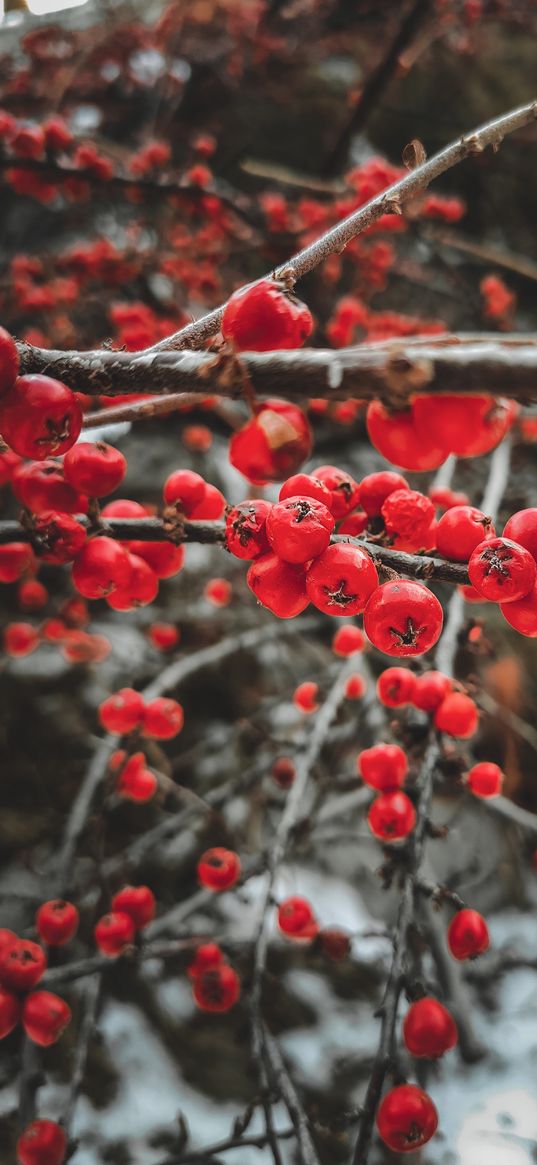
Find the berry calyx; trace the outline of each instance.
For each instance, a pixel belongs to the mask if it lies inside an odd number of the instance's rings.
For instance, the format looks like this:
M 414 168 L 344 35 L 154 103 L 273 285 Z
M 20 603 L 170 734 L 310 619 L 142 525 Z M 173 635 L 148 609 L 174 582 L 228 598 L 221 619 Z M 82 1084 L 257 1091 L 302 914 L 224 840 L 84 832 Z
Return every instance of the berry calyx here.
M 197 874 L 201 885 L 213 891 L 222 892 L 233 887 L 239 879 L 241 871 L 241 863 L 238 854 L 223 847 L 214 847 L 204 852 L 197 865 Z
M 436 597 L 429 589 L 415 582 L 402 580 L 380 584 L 371 596 L 364 611 L 364 630 L 373 645 L 386 654 L 398 656 L 412 656 L 424 654 L 439 640 L 443 623 L 443 614 L 441 605 Z
M 416 822 L 416 813 L 413 805 L 408 796 L 400 791 L 384 792 L 374 800 L 369 810 L 367 820 L 372 833 L 380 840 L 390 843 L 402 840 L 414 829 Z
M 500 537 L 481 542 L 472 553 L 468 565 L 468 571 L 471 584 L 482 597 L 490 601 L 506 603 L 522 599 L 532 590 L 537 578 L 537 566 L 530 552 L 522 546 L 504 537 Z
M 438 1058 L 456 1045 L 458 1038 L 457 1026 L 450 1012 L 437 1000 L 431 997 L 424 997 L 411 1004 L 403 1023 L 403 1039 L 408 1050 L 414 1057 L 434 1059 Z
M 323 503 L 305 496 L 291 497 L 272 506 L 266 520 L 266 534 L 272 550 L 281 560 L 297 565 L 302 564 L 322 554 L 329 545 L 330 537 L 335 525 L 334 517 Z
M 413 1152 L 418 1150 L 432 1138 L 438 1128 L 438 1113 L 429 1095 L 414 1085 L 403 1084 L 394 1088 L 383 1097 L 376 1116 L 377 1129 L 382 1140 L 393 1152 Z
M 453 918 L 448 928 L 447 939 L 449 950 L 453 957 L 459 961 L 476 958 L 490 947 L 490 939 L 487 925 L 485 920 L 481 914 L 473 909 L 463 908 Z
M 346 616 L 357 614 L 363 611 L 370 597 L 378 587 L 378 577 L 376 568 L 370 556 L 363 549 L 342 543 L 329 546 L 314 562 L 306 574 L 306 590 L 309 598 L 316 608 L 329 615 Z

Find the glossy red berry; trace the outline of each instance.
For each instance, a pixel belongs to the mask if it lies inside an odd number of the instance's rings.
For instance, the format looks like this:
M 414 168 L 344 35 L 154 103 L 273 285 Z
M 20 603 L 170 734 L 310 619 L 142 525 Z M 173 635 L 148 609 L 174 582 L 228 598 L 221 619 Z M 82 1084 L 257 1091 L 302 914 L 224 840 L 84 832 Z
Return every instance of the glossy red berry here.
M 40 1046 L 47 1047 L 56 1043 L 71 1020 L 71 1010 L 65 1001 L 58 996 L 48 991 L 36 991 L 29 994 L 25 999 L 22 1010 L 22 1023 L 25 1033 L 32 1041 Z
M 366 784 L 379 791 L 384 792 L 394 791 L 404 784 L 408 771 L 408 761 L 405 752 L 397 745 L 380 743 L 359 753 L 357 760 L 357 768 L 360 775 Z
M 0 327 L 0 397 L 9 391 L 13 386 L 18 375 L 19 361 L 16 344 L 13 338 L 4 328 Z
M 372 833 L 381 840 L 387 842 L 394 842 L 404 839 L 415 828 L 416 816 L 414 806 L 406 794 L 400 791 L 384 792 L 374 800 L 369 810 L 367 820 Z
M 312 907 L 306 899 L 298 896 L 293 896 L 284 900 L 278 908 L 277 921 L 280 931 L 288 937 L 296 939 L 312 939 L 318 933 L 318 927 Z
M 463 908 L 454 916 L 449 926 L 447 934 L 447 941 L 450 952 L 455 959 L 462 961 L 475 958 L 489 949 L 490 939 L 487 925 L 482 915 L 473 909 Z
M 495 530 L 491 519 L 484 514 L 478 509 L 469 505 L 457 505 L 447 510 L 438 521 L 436 528 L 436 546 L 439 554 L 449 560 L 464 562 L 468 560 L 475 547 L 487 539 L 495 537 Z
M 156 903 L 154 895 L 148 886 L 143 885 L 137 886 L 126 885 L 113 896 L 111 904 L 113 913 L 125 913 L 131 918 L 136 930 L 142 929 L 154 919 L 156 911 Z
M 303 473 L 298 473 L 288 478 L 281 487 L 279 493 L 279 500 L 280 502 L 292 497 L 296 497 L 300 496 L 314 499 L 324 504 L 327 508 L 331 510 L 331 492 L 325 483 L 319 478 L 314 475 Z
M 337 927 L 326 927 L 318 930 L 317 940 L 323 954 L 335 962 L 340 962 L 349 956 L 352 948 L 350 935 L 346 932 Z
M 238 881 L 241 871 L 241 863 L 238 854 L 223 847 L 214 847 L 204 852 L 197 865 L 197 873 L 200 884 L 206 888 L 217 892 L 221 892 L 232 888 Z
M 415 678 L 415 686 L 411 702 L 416 707 L 425 712 L 430 713 L 434 712 L 451 690 L 452 685 L 449 677 L 438 671 L 431 670 Z
M 369 404 L 366 419 L 368 434 L 373 445 L 388 461 L 405 469 L 417 471 L 423 471 L 438 468 L 446 458 L 449 452 L 442 441 L 436 443 L 431 432 L 425 439 L 418 435 L 413 407 L 402 411 L 390 412 L 382 402 L 374 400 Z
M 376 687 L 379 700 L 385 707 L 402 707 L 413 702 L 416 689 L 416 676 L 409 669 L 400 667 L 392 667 L 384 670 L 378 678 Z
M 360 503 L 363 509 L 369 517 L 379 516 L 384 502 L 394 491 L 410 490 L 410 487 L 403 476 L 392 471 L 380 471 L 366 476 L 360 483 Z
M 64 479 L 63 466 L 50 459 L 22 463 L 12 474 L 12 489 L 18 500 L 34 514 L 40 514 L 44 511 L 56 511 L 72 514 L 81 514 L 87 512 L 87 499 L 78 494 Z
M 13 386 L 0 400 L 0 431 L 5 442 L 19 455 L 40 461 L 67 451 L 75 444 L 82 428 L 82 411 L 75 393 L 61 382 L 39 374 L 18 377 Z
M 162 697 L 157 697 L 146 704 L 143 716 L 143 731 L 146 736 L 159 740 L 168 740 L 174 738 L 182 729 L 184 722 L 184 715 L 182 706 L 176 701 L 170 698 Z
M 315 712 L 318 708 L 318 684 L 312 681 L 306 681 L 296 687 L 293 697 L 293 702 L 298 709 L 303 712 L 309 714 Z
M 515 512 L 507 521 L 502 535 L 527 549 L 537 563 L 537 508 L 532 507 Z
M 313 558 L 317 558 L 329 545 L 330 537 L 335 525 L 334 517 L 323 503 L 304 496 L 289 498 L 272 506 L 266 521 L 266 534 L 272 550 L 281 560 L 297 565 L 305 563 Z
M 367 529 L 368 523 L 368 518 L 366 512 L 359 509 L 350 514 L 339 524 L 338 533 L 342 535 L 345 534 L 351 537 L 358 537 L 364 533 Z
M 289 757 L 281 757 L 274 760 L 271 770 L 271 775 L 276 784 L 283 789 L 287 789 L 291 787 L 296 777 L 296 770 L 294 762 Z
M 195 979 L 208 970 L 218 966 L 224 963 L 224 956 L 220 947 L 215 943 L 202 943 L 197 948 L 194 959 L 187 968 L 187 973 L 191 979 Z
M 21 1011 L 21 1005 L 17 995 L 0 986 L 0 1041 L 8 1036 L 14 1029 L 17 1025 L 20 1019 Z
M 40 940 L 50 946 L 62 946 L 70 941 L 77 932 L 79 921 L 79 912 L 73 903 L 60 899 L 56 899 L 43 903 L 36 912 L 36 924 Z
M 35 628 L 29 623 L 23 622 L 13 622 L 5 628 L 3 639 L 4 647 L 5 652 L 12 657 L 23 657 L 32 653 L 39 646 L 39 635 Z
M 331 502 L 327 504 L 336 520 L 340 520 L 348 515 L 358 506 L 360 498 L 360 487 L 351 475 L 332 465 L 324 465 L 317 468 L 314 472 L 314 477 L 319 479 L 329 491 L 331 496 Z
M 292 349 L 300 347 L 311 333 L 313 328 L 313 320 L 307 306 L 290 294 L 283 285 L 273 280 L 265 278 L 238 289 L 230 298 L 225 308 L 222 320 L 222 333 L 225 339 L 232 343 L 236 351 L 269 351 L 277 349 Z
M 515 415 L 509 402 L 482 394 L 469 395 L 451 394 L 417 395 L 413 407 L 416 431 L 420 440 L 439 443 L 449 452 L 461 457 L 479 456 L 493 449 L 503 438 L 513 422 Z
M 347 616 L 361 613 L 378 586 L 378 577 L 376 567 L 367 552 L 358 547 L 341 543 L 329 546 L 314 562 L 306 574 L 306 589 L 311 602 L 320 610 L 327 614 L 339 616 Z
M 134 540 L 129 543 L 131 554 L 131 566 L 133 555 L 138 560 L 142 559 L 158 579 L 165 579 L 173 577 L 181 570 L 184 564 L 185 550 L 183 546 L 177 546 L 167 541 L 145 542 Z M 154 581 L 150 585 L 154 590 Z
M 28 543 L 18 542 L 13 542 L 6 545 L 0 546 L 0 583 L 12 583 L 21 578 L 23 574 L 31 570 L 35 560 L 32 548 Z
M 450 1012 L 437 1000 L 431 997 L 424 997 L 410 1005 L 403 1022 L 403 1039 L 408 1050 L 414 1057 L 436 1059 L 457 1045 L 458 1036 L 457 1026 Z
M 174 472 L 166 479 L 163 489 L 164 502 L 168 505 L 172 505 L 187 517 L 191 517 L 192 512 L 195 508 L 204 499 L 207 483 L 199 474 L 190 470 L 179 470 Z
M 363 676 L 358 673 L 352 673 L 346 680 L 344 692 L 347 699 L 360 699 L 365 693 L 367 686 L 366 682 Z
M 304 611 L 309 604 L 309 598 L 306 589 L 304 572 L 301 568 L 284 562 L 271 552 L 255 560 L 250 567 L 247 574 L 247 585 L 260 603 L 281 618 L 292 618 Z
M 266 530 L 266 522 L 272 507 L 270 502 L 260 499 L 252 499 L 243 502 L 231 508 L 226 517 L 225 544 L 227 549 L 236 557 L 243 560 L 253 560 L 270 551 Z
M 127 468 L 126 459 L 120 451 L 104 442 L 78 442 L 64 457 L 64 472 L 66 480 L 79 492 L 90 497 L 103 497 L 117 489 L 124 479 Z
M 206 483 L 204 495 L 200 502 L 195 505 L 192 510 L 190 516 L 193 521 L 205 520 L 219 520 L 223 516 L 225 509 L 226 501 L 220 490 L 210 483 Z
M 466 778 L 467 784 L 472 793 L 477 796 L 485 799 L 497 796 L 501 793 L 504 779 L 504 775 L 500 767 L 496 764 L 492 762 L 480 762 L 473 766 L 469 771 Z
M 505 603 L 524 598 L 532 590 L 537 578 L 537 567 L 535 561 L 529 551 L 520 545 L 503 537 L 482 541 L 472 553 L 468 565 L 468 571 L 471 584 L 478 593 L 487 600 Z
M 437 708 L 434 717 L 434 722 L 437 729 L 457 738 L 466 739 L 474 734 L 478 726 L 478 710 L 476 705 L 470 697 L 461 692 L 453 692 L 448 694 Z
M 381 512 L 387 534 L 395 547 L 406 552 L 412 552 L 422 549 L 429 549 L 434 546 L 435 538 L 433 527 L 435 516 L 435 507 L 428 497 L 418 491 L 405 488 L 392 491 L 383 503 Z
M 268 482 L 281 480 L 297 470 L 311 452 L 312 436 L 305 414 L 296 406 L 274 397 L 266 401 L 246 424 L 232 436 L 229 449 L 230 463 L 253 484 L 262 485 Z
M 500 609 L 507 622 L 517 631 L 527 637 L 533 638 L 537 637 L 537 582 L 526 596 L 521 599 L 500 604 Z
M 67 1149 L 67 1137 L 62 1127 L 55 1122 L 44 1119 L 32 1122 L 24 1131 L 17 1141 L 17 1159 L 18 1165 L 63 1165 Z
M 438 1113 L 429 1095 L 414 1085 L 404 1084 L 394 1088 L 384 1096 L 377 1111 L 376 1122 L 379 1135 L 388 1148 L 395 1152 L 402 1153 L 416 1151 L 433 1138 L 438 1126 Z
M 140 751 L 128 758 L 120 769 L 116 781 L 116 791 L 119 796 L 137 803 L 144 803 L 152 799 L 158 788 L 158 780 L 154 773 L 146 768 L 145 755 Z
M 151 604 L 156 597 L 159 585 L 157 576 L 145 560 L 132 553 L 128 553 L 130 572 L 127 585 L 117 587 L 106 598 L 107 603 L 112 609 L 122 611 L 137 609 Z
M 441 605 L 435 595 L 427 588 L 415 582 L 400 580 L 381 584 L 373 592 L 364 611 L 364 629 L 371 643 L 381 651 L 389 655 L 402 656 L 412 656 L 424 654 L 439 640 L 443 623 L 443 614 Z
M 222 963 L 210 967 L 199 974 L 193 979 L 192 992 L 195 1003 L 201 1010 L 214 1013 L 224 1013 L 230 1010 L 236 1003 L 240 996 L 240 980 L 235 970 L 226 963 Z
M 348 624 L 338 628 L 332 639 L 332 649 L 335 654 L 343 657 L 347 657 L 355 653 L 362 651 L 365 643 L 365 639 L 361 630 L 352 624 Z
M 149 627 L 148 632 L 148 637 L 155 648 L 162 651 L 167 651 L 171 650 L 176 646 L 180 639 L 180 634 L 179 629 L 172 624 L 161 622 L 156 622 Z
M 113 911 L 101 917 L 94 928 L 94 935 L 96 944 L 101 953 L 108 957 L 118 957 L 132 942 L 135 935 L 136 927 L 130 915 L 123 911 Z
M 122 589 L 128 586 L 131 573 L 130 556 L 124 547 L 109 537 L 103 536 L 91 539 L 84 545 L 75 558 L 72 570 L 73 583 L 80 594 L 89 599 L 105 598 L 119 588 Z
M 144 717 L 145 709 L 143 697 L 132 688 L 122 688 L 107 698 L 99 705 L 98 714 L 101 725 L 107 732 L 123 734 L 131 732 L 141 726 Z
M 14 942 L 8 943 L 0 948 L 0 983 L 5 987 L 16 992 L 25 992 L 33 989 L 42 977 L 46 969 L 47 963 L 46 955 L 41 946 L 29 940 L 16 938 Z
M 40 559 L 48 563 L 61 564 L 73 561 L 86 542 L 86 532 L 83 526 L 70 515 L 65 513 L 47 510 L 39 514 L 34 521 L 34 535 L 35 543 Z

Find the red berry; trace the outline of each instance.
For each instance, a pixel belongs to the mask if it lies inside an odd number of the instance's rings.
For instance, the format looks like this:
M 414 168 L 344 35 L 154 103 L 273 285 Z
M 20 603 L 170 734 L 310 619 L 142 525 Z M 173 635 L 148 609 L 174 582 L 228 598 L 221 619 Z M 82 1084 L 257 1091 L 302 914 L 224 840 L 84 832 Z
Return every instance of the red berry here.
M 223 516 L 226 504 L 225 499 L 221 491 L 211 484 L 207 483 L 205 487 L 205 492 L 202 499 L 191 511 L 190 518 L 195 521 L 202 520 L 218 520 Z
M 229 449 L 230 463 L 243 474 L 252 484 L 262 485 L 268 482 L 281 480 L 295 471 L 310 454 L 312 441 L 311 431 L 304 413 L 296 406 L 280 399 L 272 398 L 267 400 L 244 426 L 233 435 Z
M 68 450 L 75 444 L 82 427 L 82 411 L 75 393 L 62 383 L 40 374 L 18 377 L 13 387 L 0 400 L 0 431 L 6 443 L 19 455 L 40 461 Z
M 508 538 L 528 550 L 537 563 L 537 508 L 528 508 L 517 512 L 510 517 L 505 526 L 503 532 L 503 537 Z
M 312 713 L 317 710 L 319 706 L 317 701 L 318 693 L 318 687 L 317 683 L 310 681 L 305 681 L 296 688 L 293 697 L 293 702 L 295 706 L 305 713 Z
M 29 940 L 16 938 L 15 942 L 0 947 L 0 983 L 11 990 L 25 992 L 34 988 L 44 974 L 47 964 L 46 956 L 41 946 Z
M 114 895 L 111 902 L 113 912 L 125 913 L 131 918 L 136 930 L 142 929 L 154 919 L 156 911 L 155 897 L 149 887 L 142 885 L 136 887 L 127 885 Z
M 150 770 L 145 767 L 145 756 L 141 751 L 134 754 L 128 759 L 119 773 L 116 782 L 116 791 L 118 795 L 136 803 L 144 803 L 152 799 L 158 788 L 158 779 Z
M 514 421 L 514 413 L 508 401 L 494 399 L 486 394 L 464 395 L 435 394 L 416 396 L 413 406 L 415 425 L 419 440 L 442 445 L 447 451 L 461 457 L 480 456 L 494 448 L 502 439 Z
M 332 649 L 334 653 L 342 657 L 347 657 L 355 653 L 363 650 L 365 640 L 363 634 L 360 629 L 352 624 L 348 624 L 338 628 L 333 637 L 332 642 Z
M 436 597 L 429 589 L 415 582 L 400 580 L 382 584 L 375 589 L 368 602 L 364 614 L 364 630 L 373 645 L 386 654 L 400 656 L 412 656 L 424 654 L 439 640 L 443 623 L 443 614 L 441 605 Z
M 373 592 L 378 588 L 378 577 L 376 568 L 370 556 L 363 550 L 357 547 L 343 543 L 330 545 L 315 561 L 306 574 L 306 588 L 309 598 L 317 608 L 327 614 L 345 616 L 361 613 Z
M 380 675 L 377 681 L 377 694 L 381 703 L 388 707 L 401 707 L 413 702 L 416 689 L 416 676 L 406 668 L 398 667 L 392 667 L 384 670 Z
M 492 762 L 480 762 L 472 767 L 469 771 L 466 778 L 468 786 L 475 795 L 485 799 L 497 796 L 501 793 L 504 779 L 504 775 L 500 767 L 496 764 Z
M 8 1036 L 14 1029 L 20 1020 L 21 1008 L 20 1002 L 16 995 L 0 986 L 0 1041 Z
M 384 792 L 374 800 L 368 813 L 368 823 L 373 834 L 378 838 L 386 842 L 395 842 L 403 839 L 414 829 L 416 821 L 416 814 L 413 804 L 405 793 L 398 791 Z
M 130 688 L 122 688 L 107 698 L 99 705 L 98 714 L 101 725 L 106 732 L 123 734 L 131 732 L 140 726 L 144 719 L 145 707 L 143 697 L 137 692 Z
M 366 531 L 368 524 L 368 518 L 365 511 L 357 510 L 344 519 L 339 525 L 338 530 L 338 534 L 345 534 L 351 537 L 358 537 Z
M 17 599 L 20 609 L 24 611 L 29 612 L 40 610 L 46 605 L 49 599 L 49 593 L 45 586 L 36 579 L 31 579 L 20 583 L 17 591 Z
M 17 499 L 36 515 L 46 511 L 57 511 L 70 514 L 85 513 L 87 509 L 87 500 L 76 493 L 64 479 L 63 466 L 52 460 L 45 460 L 22 464 L 13 472 L 12 483 L 13 491 Z
M 462 961 L 475 958 L 489 949 L 490 941 L 489 933 L 485 920 L 479 912 L 468 908 L 462 908 L 454 917 L 449 926 L 447 934 L 447 941 L 450 952 L 455 959 Z
M 448 487 L 433 487 L 429 489 L 429 496 L 436 506 L 447 511 L 452 507 L 465 506 L 469 505 L 469 499 L 467 495 L 461 491 L 454 491 Z
M 182 729 L 184 722 L 184 715 L 182 706 L 175 700 L 164 697 L 156 697 L 145 705 L 143 717 L 143 731 L 145 735 L 154 739 L 165 740 L 174 738 Z
M 527 637 L 533 638 L 537 636 L 537 583 L 535 583 L 531 591 L 521 599 L 500 604 L 500 609 L 507 622 L 517 631 Z
M 227 548 L 235 557 L 245 560 L 252 560 L 266 553 L 270 549 L 266 533 L 266 521 L 272 507 L 270 502 L 260 499 L 252 499 L 243 502 L 231 508 L 226 517 L 225 543 Z
M 27 1127 L 19 1138 L 17 1144 L 17 1157 L 18 1165 L 63 1165 L 67 1148 L 67 1137 L 62 1127 L 53 1121 L 43 1119 L 34 1121 Z
M 490 601 L 506 603 L 522 599 L 532 590 L 537 578 L 537 566 L 530 552 L 520 545 L 502 537 L 488 540 L 480 543 L 473 552 L 468 563 L 468 572 L 472 586 L 482 597 Z
M 52 946 L 61 946 L 69 942 L 77 932 L 79 921 L 79 913 L 76 907 L 70 902 L 60 899 L 55 899 L 42 904 L 37 911 L 35 920 L 40 939 L 45 943 Z
M 65 1001 L 58 996 L 48 991 L 35 991 L 28 995 L 24 1002 L 22 1012 L 22 1024 L 26 1034 L 33 1042 L 41 1046 L 46 1047 L 56 1043 L 71 1020 L 71 1010 Z
M 23 657 L 33 652 L 39 646 L 39 634 L 31 624 L 24 622 L 13 622 L 7 626 L 4 632 L 4 648 L 7 654 L 13 657 Z
M 232 594 L 232 589 L 231 584 L 227 579 L 221 578 L 213 578 L 204 586 L 204 597 L 216 607 L 223 607 L 228 605 L 231 600 Z
M 233 887 L 239 879 L 241 871 L 241 863 L 238 855 L 233 851 L 220 847 L 215 847 L 206 851 L 201 857 L 197 866 L 197 874 L 201 885 L 208 889 L 219 892 L 227 890 Z
M 82 548 L 74 560 L 72 571 L 73 583 L 80 594 L 89 599 L 105 598 L 116 590 L 127 587 L 131 574 L 131 564 L 129 555 L 125 548 L 111 538 L 104 536 L 91 539 Z
M 179 641 L 180 637 L 180 631 L 172 624 L 162 622 L 158 622 L 151 625 L 148 630 L 148 636 L 152 643 L 158 650 L 167 651 L 173 649 Z
M 414 691 L 411 702 L 422 711 L 429 713 L 434 712 L 451 690 L 451 679 L 440 672 L 432 670 L 416 678 Z
M 438 468 L 448 455 L 449 450 L 442 441 L 435 442 L 432 433 L 425 437 L 418 435 L 413 408 L 391 413 L 381 402 L 375 400 L 369 404 L 366 418 L 368 433 L 372 443 L 386 460 L 405 469 L 419 471 L 423 471 Z
M 330 544 L 330 537 L 335 525 L 335 519 L 324 504 L 308 497 L 292 497 L 273 505 L 266 519 L 266 534 L 272 550 L 284 561 L 294 564 L 302 564 L 321 555 Z
M 189 977 L 194 979 L 206 971 L 220 965 L 224 962 L 224 956 L 219 946 L 215 943 L 202 943 L 197 948 L 193 962 L 187 968 L 187 973 Z
M 392 1151 L 401 1153 L 417 1151 L 433 1137 L 438 1127 L 438 1113 L 429 1095 L 414 1085 L 404 1084 L 394 1088 L 384 1096 L 377 1111 L 376 1122 L 378 1131 L 382 1140 Z
M 403 1024 L 403 1036 L 406 1047 L 413 1056 L 432 1059 L 438 1058 L 456 1045 L 458 1038 L 457 1026 L 449 1011 L 438 1001 L 431 997 L 425 997 L 413 1003 L 406 1014 Z
M 222 320 L 222 333 L 225 339 L 231 342 L 237 351 L 269 351 L 277 349 L 292 349 L 300 347 L 313 330 L 313 320 L 307 306 L 293 296 L 279 283 L 265 278 L 238 289 L 230 298 L 225 308 Z
M 408 772 L 408 763 L 406 753 L 397 745 L 393 745 L 380 743 L 362 751 L 357 758 L 357 770 L 366 784 L 382 792 L 394 791 L 403 785 Z
M 291 787 L 296 777 L 296 770 L 294 762 L 290 758 L 284 757 L 280 757 L 275 760 L 271 769 L 271 776 L 279 787 L 283 789 L 287 789 Z
M 329 509 L 331 509 L 331 492 L 327 485 L 316 476 L 305 473 L 294 474 L 284 482 L 279 491 L 279 501 L 281 502 L 289 498 L 301 496 L 314 499 L 322 503 Z
M 255 560 L 250 567 L 247 574 L 247 584 L 260 603 L 281 618 L 292 618 L 300 614 L 310 604 L 305 584 L 305 573 L 300 568 L 281 561 L 275 554 L 269 553 Z
M 351 951 L 351 940 L 349 935 L 344 931 L 336 927 L 327 927 L 318 931 L 317 939 L 323 954 L 335 962 L 339 962 L 347 958 Z
M 331 496 L 331 502 L 327 504 L 336 520 L 342 519 L 358 506 L 360 498 L 360 487 L 351 475 L 332 465 L 324 465 L 317 468 L 314 472 L 314 477 L 318 478 L 329 491 Z
M 366 476 L 360 483 L 360 503 L 367 515 L 372 518 L 380 515 L 384 501 L 395 491 L 410 490 L 410 487 L 403 476 L 391 471 L 380 471 Z
M 20 542 L 13 542 L 6 545 L 0 546 L 0 583 L 11 583 L 20 579 L 22 575 L 31 570 L 35 561 L 32 548 L 29 544 Z
M 47 510 L 40 513 L 34 524 L 34 535 L 39 557 L 45 562 L 57 564 L 61 564 L 73 561 L 86 542 L 86 532 L 82 525 L 73 518 L 69 514 Z
M 318 927 L 312 907 L 306 899 L 298 896 L 293 896 L 284 900 L 278 908 L 277 921 L 280 931 L 288 937 L 299 939 L 311 939 L 318 933 Z
M 358 673 L 352 673 L 347 679 L 345 685 L 345 696 L 349 699 L 360 699 L 365 693 L 367 686 L 364 677 Z
M 149 605 L 156 597 L 159 585 L 157 576 L 145 560 L 132 553 L 129 553 L 130 574 L 126 586 L 116 588 L 106 598 L 107 603 L 112 609 L 121 611 L 130 610 Z
M 435 516 L 435 509 L 431 500 L 418 491 L 411 490 L 407 487 L 391 492 L 383 504 L 381 511 L 386 530 L 396 548 L 409 552 L 431 548 L 434 544 L 435 536 L 431 529 Z
M 134 938 L 136 927 L 130 915 L 123 911 L 113 911 L 101 917 L 94 928 L 94 935 L 96 944 L 101 953 L 108 957 L 118 957 L 131 944 Z
M 183 545 L 176 546 L 172 543 L 167 541 L 145 542 L 134 540 L 129 542 L 129 547 L 132 555 L 144 561 L 158 579 L 166 579 L 174 576 L 183 568 L 185 552 Z
M 478 725 L 478 710 L 473 700 L 463 693 L 453 692 L 448 694 L 437 708 L 434 717 L 434 723 L 438 730 L 458 738 L 467 739 L 475 733 Z
M 463 562 L 467 561 L 477 545 L 495 536 L 495 530 L 491 519 L 487 517 L 478 509 L 469 505 L 456 505 L 448 510 L 439 520 L 436 527 L 436 546 L 439 554 L 450 560 Z
M 4 328 L 0 327 L 0 397 L 9 391 L 13 386 L 17 378 L 19 366 L 19 359 L 16 344 L 13 338 Z
M 229 1011 L 236 1003 L 240 996 L 240 980 L 235 970 L 225 963 L 209 967 L 194 978 L 192 989 L 193 997 L 196 1004 L 201 1010 L 214 1013 L 223 1013 Z
M 64 472 L 66 480 L 79 492 L 90 497 L 103 497 L 117 489 L 124 479 L 127 468 L 126 459 L 120 451 L 104 442 L 80 442 L 67 453 L 64 459 Z
M 92 635 L 80 630 L 67 630 L 61 649 L 63 657 L 70 663 L 95 663 L 102 662 L 110 654 L 111 644 L 105 636 L 99 635 Z
M 166 479 L 163 489 L 164 502 L 168 505 L 172 505 L 187 517 L 191 517 L 192 511 L 204 499 L 207 483 L 199 474 L 190 470 L 177 470 Z

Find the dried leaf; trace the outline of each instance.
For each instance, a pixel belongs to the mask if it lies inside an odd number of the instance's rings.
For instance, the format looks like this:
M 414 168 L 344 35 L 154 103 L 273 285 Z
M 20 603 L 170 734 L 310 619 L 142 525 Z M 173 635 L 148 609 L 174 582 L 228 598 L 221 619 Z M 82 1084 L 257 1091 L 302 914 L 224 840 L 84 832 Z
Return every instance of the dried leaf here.
M 402 160 L 404 165 L 407 169 L 412 170 L 421 165 L 425 162 L 427 157 L 425 149 L 420 139 L 414 138 L 404 148 L 402 154 Z

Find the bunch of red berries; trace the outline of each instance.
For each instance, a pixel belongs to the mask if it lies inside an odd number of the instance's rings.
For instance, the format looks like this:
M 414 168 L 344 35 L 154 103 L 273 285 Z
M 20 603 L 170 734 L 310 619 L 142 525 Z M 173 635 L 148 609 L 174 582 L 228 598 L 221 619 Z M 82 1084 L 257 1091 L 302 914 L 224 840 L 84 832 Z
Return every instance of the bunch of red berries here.
M 156 906 L 154 894 L 146 885 L 136 886 L 127 885 L 114 895 L 111 902 L 111 911 L 100 918 L 94 927 L 94 936 L 97 947 L 104 956 L 114 958 L 124 953 L 134 942 L 136 934 L 147 926 L 155 916 Z
M 187 970 L 192 983 L 192 992 L 194 1001 L 200 1010 L 215 1013 L 223 1013 L 229 1011 L 239 999 L 241 988 L 239 977 L 234 969 L 228 964 L 222 951 L 216 943 L 204 943 L 197 948 L 194 959 Z
M 56 1043 L 71 1020 L 71 1010 L 66 1002 L 57 995 L 45 990 L 34 990 L 44 975 L 47 964 L 46 953 L 42 946 L 30 940 L 20 938 L 12 932 L 4 929 L 0 933 L 0 1039 L 6 1038 L 20 1021 L 28 1038 L 44 1048 Z M 79 915 L 71 904 L 62 902 L 52 903 L 42 905 L 36 919 L 40 937 L 48 936 L 49 945 L 63 945 L 75 933 Z

